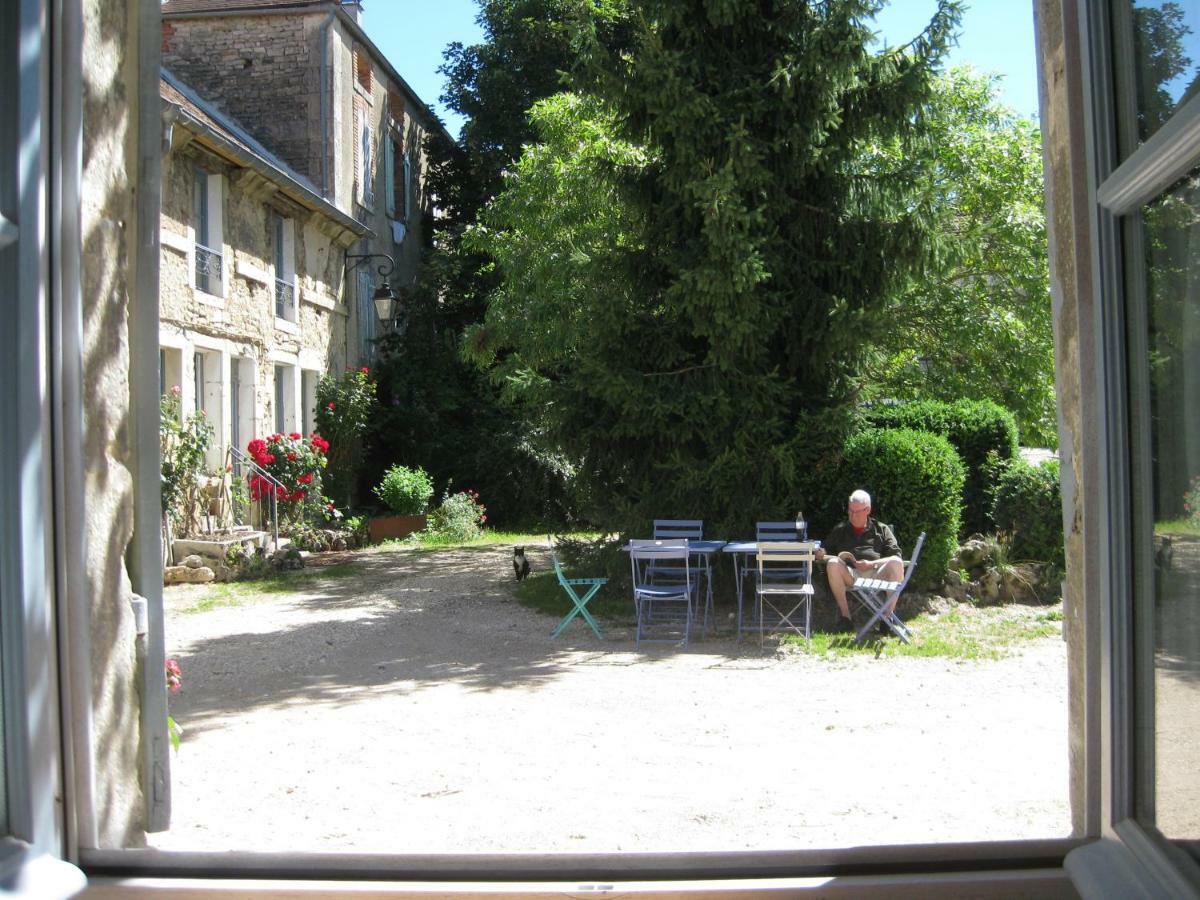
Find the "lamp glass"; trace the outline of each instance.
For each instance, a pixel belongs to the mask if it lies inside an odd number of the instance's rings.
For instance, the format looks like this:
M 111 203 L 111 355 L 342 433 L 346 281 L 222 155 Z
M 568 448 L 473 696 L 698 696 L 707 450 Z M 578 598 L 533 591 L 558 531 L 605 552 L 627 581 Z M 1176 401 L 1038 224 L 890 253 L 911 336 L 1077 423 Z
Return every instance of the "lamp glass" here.
M 386 282 L 375 291 L 373 300 L 379 319 L 384 322 L 390 322 L 393 317 L 395 308 L 396 300 L 390 289 Z

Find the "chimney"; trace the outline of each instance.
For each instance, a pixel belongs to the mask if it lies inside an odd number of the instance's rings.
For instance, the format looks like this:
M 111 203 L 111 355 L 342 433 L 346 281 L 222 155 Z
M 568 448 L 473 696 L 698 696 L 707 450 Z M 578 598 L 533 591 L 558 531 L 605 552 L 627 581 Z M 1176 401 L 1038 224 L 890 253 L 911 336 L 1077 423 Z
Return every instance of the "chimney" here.
M 342 0 L 341 5 L 343 9 L 351 15 L 356 23 L 361 26 L 363 13 L 362 6 L 362 0 Z

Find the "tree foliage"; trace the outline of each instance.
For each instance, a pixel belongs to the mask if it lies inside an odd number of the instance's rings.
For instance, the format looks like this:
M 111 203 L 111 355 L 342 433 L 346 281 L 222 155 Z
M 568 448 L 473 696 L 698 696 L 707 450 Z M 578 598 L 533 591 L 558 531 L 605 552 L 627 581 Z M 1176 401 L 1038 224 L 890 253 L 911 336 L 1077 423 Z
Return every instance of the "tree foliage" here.
M 783 0 L 770 4 L 736 0 L 644 0 L 625 7 L 629 29 L 619 54 L 596 35 L 582 45 L 587 66 L 578 84 L 589 100 L 557 98 L 534 115 L 543 144 L 525 154 L 470 246 L 495 258 L 504 284 L 492 297 L 485 322 L 470 332 L 467 351 L 544 425 L 548 438 L 576 463 L 602 526 L 639 528 L 656 515 L 703 516 L 714 528 L 743 529 L 767 508 L 793 506 L 818 485 L 841 446 L 864 350 L 888 323 L 884 314 L 890 300 L 934 258 L 934 219 L 910 166 L 878 148 L 898 148 L 919 156 L 929 138 L 921 110 L 931 96 L 933 73 L 960 14 L 956 2 L 942 2 L 928 29 L 903 48 L 874 53 L 869 19 L 882 5 L 875 2 Z M 573 104 L 587 113 L 582 122 L 567 113 Z
M 442 101 L 467 119 L 457 146 L 433 133 L 427 144 L 427 185 L 440 212 L 432 223 L 433 239 L 416 285 L 402 292 L 407 328 L 385 339 L 385 353 L 376 370 L 385 411 L 376 421 L 372 437 L 371 471 L 375 477 L 394 461 L 423 465 L 443 487 L 451 481 L 478 489 L 488 498 L 493 523 L 506 524 L 560 521 L 571 512 L 565 485 L 570 472 L 560 455 L 544 447 L 536 424 L 500 402 L 500 389 L 458 356 L 462 331 L 482 318 L 488 295 L 499 283 L 489 254 L 464 247 L 461 236 L 500 187 L 502 172 L 513 164 L 533 135 L 526 113 L 533 103 L 558 91 L 574 58 L 571 46 L 578 6 L 573 0 L 482 0 L 478 17 L 485 39 L 477 45 L 450 44 L 441 70 L 447 79 Z M 596 3 L 592 15 L 604 20 L 605 4 Z M 614 30 L 607 18 L 599 26 L 601 34 Z
M 1040 134 L 1034 122 L 1015 115 L 995 99 L 997 78 L 958 69 L 936 80 L 933 99 L 924 116 L 933 139 L 928 155 L 913 159 L 898 143 L 887 148 L 888 157 L 919 166 L 921 203 L 934 213 L 941 251 L 937 262 L 894 298 L 885 316 L 891 321 L 876 345 L 876 356 L 864 382 L 866 399 L 991 399 L 1015 413 L 1024 444 L 1057 447 L 1052 316 L 1049 287 Z

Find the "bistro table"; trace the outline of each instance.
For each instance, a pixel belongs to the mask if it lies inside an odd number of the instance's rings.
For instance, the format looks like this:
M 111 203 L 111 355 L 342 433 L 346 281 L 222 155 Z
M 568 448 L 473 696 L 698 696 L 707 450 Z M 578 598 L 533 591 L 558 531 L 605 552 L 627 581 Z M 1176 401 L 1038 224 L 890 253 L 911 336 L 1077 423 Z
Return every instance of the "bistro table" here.
M 722 548 L 723 552 L 730 554 L 734 567 L 735 587 L 738 609 L 738 636 L 740 640 L 745 625 L 743 613 L 744 589 L 744 579 L 749 575 L 757 573 L 757 554 L 759 545 L 758 541 L 745 540 L 725 541 Z M 809 539 L 819 548 L 822 541 Z

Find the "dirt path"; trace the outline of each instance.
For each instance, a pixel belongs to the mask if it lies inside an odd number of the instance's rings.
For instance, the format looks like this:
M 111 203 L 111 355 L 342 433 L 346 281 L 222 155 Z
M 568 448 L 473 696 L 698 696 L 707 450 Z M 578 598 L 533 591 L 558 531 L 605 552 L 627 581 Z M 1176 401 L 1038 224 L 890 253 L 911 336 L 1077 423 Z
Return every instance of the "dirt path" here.
M 628 629 L 609 629 L 602 644 L 577 619 L 558 640 L 548 637 L 555 621 L 520 607 L 512 597 L 510 548 L 492 547 L 439 553 L 377 552 L 358 556 L 363 575 L 327 580 L 322 589 L 188 614 L 205 588 L 168 590 L 167 647 L 183 666 L 185 689 L 171 698 L 171 711 L 187 732 L 173 761 L 173 826 L 150 840 L 154 846 L 180 850 L 427 852 L 773 849 L 895 843 L 1060 837 L 1068 835 L 1065 647 L 1057 638 L 1032 642 L 1009 660 L 964 663 L 940 659 L 817 659 L 722 638 L 638 653 Z

